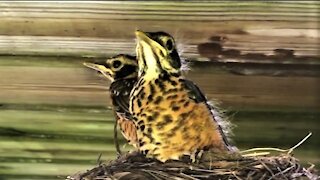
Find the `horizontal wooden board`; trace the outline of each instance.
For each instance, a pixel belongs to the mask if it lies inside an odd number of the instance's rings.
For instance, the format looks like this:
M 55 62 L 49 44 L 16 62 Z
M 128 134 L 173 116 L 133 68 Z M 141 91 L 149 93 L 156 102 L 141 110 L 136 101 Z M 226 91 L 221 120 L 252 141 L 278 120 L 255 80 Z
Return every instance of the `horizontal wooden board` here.
M 259 58 L 249 56 L 239 59 L 235 57 L 220 57 L 213 59 L 198 52 L 198 45 L 208 42 L 212 43 L 212 37 L 219 37 L 223 38 L 222 49 L 227 50 L 236 50 L 243 54 L 257 53 L 265 55 L 273 55 L 275 49 L 284 49 L 293 50 L 296 56 L 312 56 L 312 63 L 318 63 L 319 51 L 319 30 L 318 22 L 319 14 L 317 8 L 319 1 L 297 2 L 233 2 L 207 2 L 186 1 L 178 2 L 148 2 L 140 1 L 112 2 L 108 1 L 82 2 L 29 2 L 25 2 L 0 2 L 0 50 L 0 54 L 86 56 L 97 56 L 114 55 L 120 53 L 134 53 L 135 41 L 133 32 L 137 29 L 148 31 L 166 31 L 173 35 L 177 40 L 181 54 L 186 58 L 200 60 L 217 60 L 225 62 L 261 62 Z M 311 62 L 298 59 L 303 63 L 309 64 Z M 293 58 L 281 58 L 286 61 Z M 282 61 L 271 61 L 276 64 Z
M 18 67 L 2 66 L 0 69 L 0 103 L 41 104 L 87 105 L 109 106 L 110 102 L 108 91 L 109 81 L 100 76 L 95 72 L 84 67 L 80 68 L 36 67 Z M 185 75 L 196 82 L 210 99 L 216 99 L 221 102 L 227 107 L 241 108 L 250 107 L 264 106 L 303 108 L 320 108 L 319 91 L 319 77 L 297 77 L 293 76 L 283 77 L 255 76 L 248 76 L 234 75 L 226 73 L 214 73 L 211 68 L 202 69 L 196 68 Z

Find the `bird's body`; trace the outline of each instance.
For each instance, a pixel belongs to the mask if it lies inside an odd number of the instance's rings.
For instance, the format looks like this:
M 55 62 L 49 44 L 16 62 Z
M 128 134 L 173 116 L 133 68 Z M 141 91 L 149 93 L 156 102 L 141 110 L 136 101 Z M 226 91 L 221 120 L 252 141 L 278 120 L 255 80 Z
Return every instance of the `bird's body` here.
M 131 118 L 129 111 L 129 96 L 132 89 L 137 80 L 137 74 L 138 66 L 135 57 L 121 54 L 114 57 L 108 58 L 105 62 L 93 63 L 84 63 L 84 65 L 88 67 L 96 70 L 100 72 L 112 82 L 109 88 L 111 98 L 113 107 L 114 115 L 115 113 L 116 122 L 120 128 L 122 134 L 129 144 L 134 145 L 132 146 L 137 147 L 137 141 L 136 128 L 134 123 Z
M 138 129 L 139 149 L 144 152 L 162 161 L 170 159 L 177 159 L 183 155 L 189 155 L 198 150 L 205 150 L 211 148 L 220 151 L 226 150 L 226 145 L 223 141 L 218 126 L 214 121 L 213 117 L 205 102 L 205 99 L 191 99 L 190 96 L 192 89 L 187 89 L 191 86 L 195 86 L 189 81 L 187 81 L 181 77 L 170 77 L 159 77 L 153 80 L 146 80 L 142 79 L 137 83 L 142 82 L 141 86 L 134 90 L 133 96 L 140 98 L 138 99 L 133 98 L 132 110 L 132 114 L 138 119 L 137 124 Z M 145 96 L 146 100 L 141 99 L 141 93 Z
M 127 142 L 135 147 L 137 147 L 137 141 L 136 128 L 129 112 L 129 96 L 132 89 L 136 81 L 137 81 L 136 78 L 132 78 L 128 79 L 123 79 L 117 80 L 111 83 L 110 88 L 110 94 L 112 102 L 113 108 L 113 110 L 115 114 L 116 122 L 120 128 L 121 132 L 123 136 L 127 141 Z
M 214 118 L 210 108 L 211 106 L 207 104 L 207 100 L 201 91 L 193 82 L 186 79 L 181 75 L 180 70 L 181 65 L 179 56 L 176 51 L 173 39 L 170 35 L 162 32 L 152 33 L 145 33 L 138 30 L 136 34 L 138 39 L 137 52 L 139 67 L 139 75 L 138 80 L 130 96 L 130 112 L 137 127 L 137 134 L 139 145 L 139 149 L 149 157 L 153 157 L 164 162 L 171 159 L 178 159 L 184 155 L 190 155 L 197 151 L 211 149 L 215 151 L 228 152 L 228 144 L 220 127 Z

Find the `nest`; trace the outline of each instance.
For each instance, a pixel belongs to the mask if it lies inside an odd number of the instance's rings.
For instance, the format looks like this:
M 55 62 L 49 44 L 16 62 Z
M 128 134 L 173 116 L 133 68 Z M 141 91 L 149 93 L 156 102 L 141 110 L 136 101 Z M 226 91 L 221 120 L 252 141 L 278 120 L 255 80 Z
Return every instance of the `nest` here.
M 147 158 L 137 152 L 133 152 L 124 155 L 113 161 L 98 166 L 83 173 L 78 173 L 72 176 L 70 176 L 66 179 L 73 180 L 112 180 L 116 179 L 123 180 L 143 180 L 147 179 L 152 180 L 170 180 L 185 179 L 190 180 L 201 179 L 219 179 L 223 180 L 235 179 L 237 180 L 244 179 L 309 179 L 314 180 L 319 178 L 312 166 L 309 168 L 305 168 L 300 165 L 298 160 L 288 153 L 280 154 L 276 156 L 264 155 L 263 156 L 234 154 L 229 155 L 223 154 L 218 154 L 211 152 L 205 152 L 195 163 L 186 157 L 179 161 L 169 161 L 165 163 L 162 163 L 154 159 Z
M 292 157 L 292 152 L 309 138 L 313 134 L 310 133 L 293 147 L 285 150 L 277 148 L 255 148 L 231 154 L 222 154 L 211 151 L 201 152 L 196 157 L 184 156 L 179 161 L 173 160 L 163 163 L 155 159 L 147 158 L 138 152 L 133 152 L 125 154 L 112 161 L 103 164 L 101 163 L 96 167 L 90 170 L 67 177 L 67 180 L 146 180 L 205 180 L 209 179 L 226 180 L 241 180 L 245 179 L 254 180 L 280 180 L 303 179 L 318 180 L 320 177 L 312 164 L 309 168 L 303 167 L 296 158 Z M 276 151 L 277 155 L 271 155 Z

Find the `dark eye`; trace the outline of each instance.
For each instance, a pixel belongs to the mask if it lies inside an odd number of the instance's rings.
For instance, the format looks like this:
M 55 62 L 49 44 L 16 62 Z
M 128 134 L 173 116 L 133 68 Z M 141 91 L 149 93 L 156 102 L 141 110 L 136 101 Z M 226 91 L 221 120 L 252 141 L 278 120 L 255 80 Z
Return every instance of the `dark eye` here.
M 112 64 L 113 68 L 117 68 L 120 67 L 121 63 L 121 61 L 117 60 L 113 61 Z
M 173 41 L 170 39 L 168 39 L 166 43 L 166 47 L 169 51 L 173 50 Z

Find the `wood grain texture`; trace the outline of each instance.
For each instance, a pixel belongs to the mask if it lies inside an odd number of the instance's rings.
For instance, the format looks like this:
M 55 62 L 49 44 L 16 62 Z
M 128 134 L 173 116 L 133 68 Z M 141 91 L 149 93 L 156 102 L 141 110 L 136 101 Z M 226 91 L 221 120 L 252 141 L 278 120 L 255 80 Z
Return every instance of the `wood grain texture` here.
M 147 31 L 166 31 L 172 34 L 178 41 L 183 57 L 199 60 L 208 60 L 209 58 L 198 52 L 197 47 L 200 43 L 213 42 L 209 39 L 213 36 L 224 36 L 223 50 L 236 49 L 243 54 L 252 53 L 258 53 L 266 55 L 273 55 L 275 49 L 282 48 L 294 50 L 296 56 L 312 56 L 319 57 L 319 28 L 318 24 L 319 12 L 317 8 L 320 4 L 316 1 L 243 2 L 198 2 L 194 1 L 172 2 L 143 2 L 139 1 L 113 2 L 70 2 L 0 2 L 0 54 L 62 55 L 73 56 L 97 56 L 114 55 L 120 53 L 134 53 L 134 30 L 139 29 Z M 222 60 L 228 62 L 236 61 L 235 58 L 226 57 Z M 249 60 L 258 61 L 255 57 L 245 57 Z
M 85 68 L 31 67 L 18 67 L 2 66 L 0 69 L 0 99 L 0 103 L 41 104 L 52 104 L 106 106 L 110 106 L 110 100 L 108 91 L 109 81 L 97 75 L 97 73 Z M 297 77 L 293 76 L 283 77 L 255 76 L 244 76 L 214 73 L 210 67 L 206 69 L 195 69 L 186 75 L 198 84 L 209 99 L 215 99 L 221 102 L 225 107 L 240 108 L 272 107 L 293 108 L 313 108 L 315 109 L 320 107 L 319 90 L 319 77 Z

